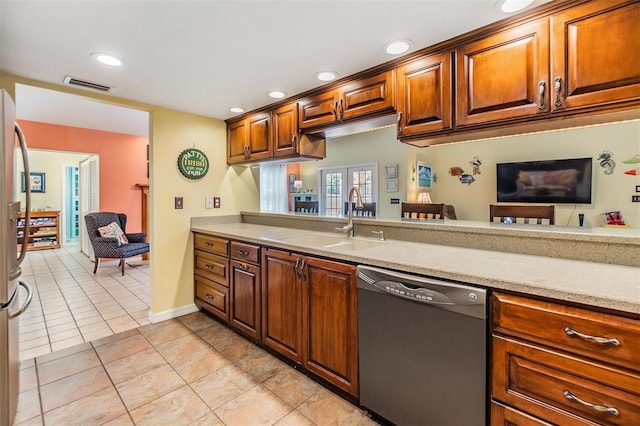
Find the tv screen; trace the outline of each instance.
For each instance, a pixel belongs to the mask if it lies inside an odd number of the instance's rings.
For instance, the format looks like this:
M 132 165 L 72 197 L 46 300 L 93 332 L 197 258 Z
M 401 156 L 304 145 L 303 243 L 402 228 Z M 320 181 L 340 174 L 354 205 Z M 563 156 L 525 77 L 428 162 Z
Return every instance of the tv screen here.
M 590 204 L 592 188 L 592 158 L 579 158 L 577 159 L 561 159 L 557 160 L 502 163 L 497 164 L 497 202 L 508 202 Z

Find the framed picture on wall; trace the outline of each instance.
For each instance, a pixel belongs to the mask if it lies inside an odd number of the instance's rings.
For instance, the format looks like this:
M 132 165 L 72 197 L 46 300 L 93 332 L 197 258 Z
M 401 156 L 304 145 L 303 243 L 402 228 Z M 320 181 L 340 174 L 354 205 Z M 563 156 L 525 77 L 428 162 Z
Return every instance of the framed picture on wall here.
M 418 190 L 427 190 L 431 189 L 432 185 L 432 170 L 430 166 L 418 160 L 416 170 L 417 168 L 417 184 Z
M 398 190 L 398 179 L 396 178 L 392 178 L 394 179 L 387 179 L 386 182 L 386 192 L 397 192 Z
M 30 188 L 32 193 L 45 193 L 45 173 L 37 172 L 29 172 L 29 182 Z M 22 180 L 21 191 L 26 193 L 25 178 L 25 174 L 26 173 L 22 172 Z

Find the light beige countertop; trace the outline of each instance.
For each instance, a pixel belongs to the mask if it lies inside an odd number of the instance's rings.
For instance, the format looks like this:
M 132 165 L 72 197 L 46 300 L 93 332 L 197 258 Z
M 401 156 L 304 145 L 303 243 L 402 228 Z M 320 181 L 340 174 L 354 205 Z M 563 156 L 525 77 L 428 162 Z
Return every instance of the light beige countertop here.
M 192 220 L 192 231 L 255 243 L 262 245 L 332 258 L 355 263 L 376 266 L 474 284 L 493 289 L 502 289 L 636 314 L 640 314 L 640 268 L 636 267 L 506 252 L 391 239 L 380 241 L 374 238 L 362 238 L 357 236 L 352 243 L 344 243 L 346 236 L 337 232 L 321 232 L 313 230 L 228 221 L 224 223 L 208 224 L 206 220 Z M 605 235 L 601 235 L 594 238 L 619 238 L 605 231 Z M 338 221 L 341 226 L 345 219 Z

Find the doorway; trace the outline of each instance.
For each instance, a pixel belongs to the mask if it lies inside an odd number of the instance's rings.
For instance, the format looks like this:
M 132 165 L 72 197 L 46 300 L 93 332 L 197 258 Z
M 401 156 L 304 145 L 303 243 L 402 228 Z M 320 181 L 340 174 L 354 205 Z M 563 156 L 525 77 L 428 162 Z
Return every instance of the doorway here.
M 78 243 L 80 226 L 79 219 L 79 169 L 78 165 L 65 165 L 63 173 L 62 208 L 63 236 L 63 245 L 75 245 Z

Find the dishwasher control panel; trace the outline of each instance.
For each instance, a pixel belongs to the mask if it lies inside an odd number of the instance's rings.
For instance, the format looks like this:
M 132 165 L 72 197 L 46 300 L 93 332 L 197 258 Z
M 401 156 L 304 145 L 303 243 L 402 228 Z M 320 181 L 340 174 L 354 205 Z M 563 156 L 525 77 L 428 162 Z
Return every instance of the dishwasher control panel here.
M 455 303 L 449 298 L 443 294 L 436 291 L 421 287 L 416 287 L 398 282 L 385 280 L 376 282 L 372 285 L 391 294 L 409 299 L 428 303 L 449 304 Z

